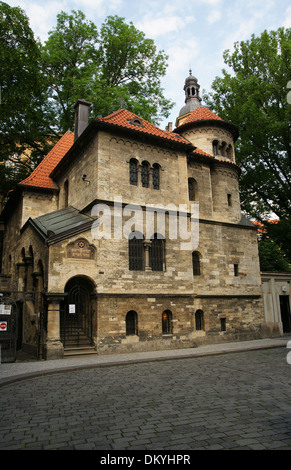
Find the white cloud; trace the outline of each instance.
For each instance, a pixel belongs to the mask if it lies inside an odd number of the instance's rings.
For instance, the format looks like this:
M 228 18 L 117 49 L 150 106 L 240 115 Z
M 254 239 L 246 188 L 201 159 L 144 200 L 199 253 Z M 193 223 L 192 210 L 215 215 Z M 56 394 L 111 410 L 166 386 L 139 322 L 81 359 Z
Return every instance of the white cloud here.
M 221 1 L 222 0 L 202 0 L 202 3 L 205 3 L 216 7 L 220 5 Z
M 286 28 L 290 28 L 291 26 L 291 6 L 289 6 L 286 10 L 285 14 L 285 18 L 283 24 L 284 27 Z
M 171 32 L 177 32 L 182 29 L 185 23 L 183 18 L 178 16 L 170 16 L 166 17 L 164 16 L 156 17 L 151 14 L 147 14 L 142 20 L 136 24 L 136 27 L 144 32 L 147 36 L 151 37 L 155 37 L 159 36 L 164 35 Z
M 221 10 L 214 10 L 212 11 L 211 11 L 207 18 L 208 23 L 211 24 L 212 24 L 220 20 L 221 16 Z
M 31 27 L 35 34 L 35 36 L 41 39 L 41 41 L 45 41 L 48 36 L 48 32 L 53 29 L 56 24 L 56 15 L 62 11 L 65 7 L 65 2 L 52 0 L 44 3 L 39 3 L 31 1 L 23 2 L 21 7 L 23 8 L 29 19 Z

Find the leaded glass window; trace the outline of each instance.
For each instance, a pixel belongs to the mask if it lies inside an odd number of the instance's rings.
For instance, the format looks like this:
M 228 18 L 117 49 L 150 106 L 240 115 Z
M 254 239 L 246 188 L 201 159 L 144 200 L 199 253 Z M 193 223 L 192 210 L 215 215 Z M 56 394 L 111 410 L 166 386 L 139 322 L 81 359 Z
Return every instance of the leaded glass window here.
M 149 186 L 149 164 L 148 162 L 144 162 L 142 163 L 141 176 L 142 182 L 142 186 L 148 188 Z
M 138 175 L 137 162 L 135 159 L 131 159 L 130 161 L 129 168 L 130 184 L 133 185 L 137 185 L 138 179 Z
M 154 164 L 153 167 L 153 189 L 159 190 L 160 184 L 160 168 L 158 164 Z
M 164 242 L 165 242 L 163 238 L 157 234 L 154 234 L 151 238 L 150 259 L 150 265 L 152 269 L 152 271 L 163 271 L 164 269 Z
M 139 232 L 132 232 L 129 237 L 129 270 L 143 270 L 144 268 L 144 256 L 143 235 Z

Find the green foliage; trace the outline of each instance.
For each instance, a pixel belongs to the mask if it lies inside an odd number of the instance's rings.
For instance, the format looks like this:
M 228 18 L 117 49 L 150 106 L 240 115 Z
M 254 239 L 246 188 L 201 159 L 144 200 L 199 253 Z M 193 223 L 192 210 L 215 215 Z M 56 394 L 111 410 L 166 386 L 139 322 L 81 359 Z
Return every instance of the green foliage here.
M 94 76 L 98 71 L 98 52 L 97 48 L 98 40 L 98 34 L 96 26 L 91 22 L 86 20 L 84 13 L 73 11 L 71 16 L 63 12 L 57 15 L 57 25 L 55 29 L 49 33 L 49 38 L 41 49 L 44 79 L 49 92 L 49 100 L 47 104 L 47 110 L 51 115 L 51 120 L 56 131 L 62 133 L 73 127 L 74 121 L 74 105 L 78 98 L 88 98 L 91 91 L 94 80 Z
M 290 272 L 291 270 L 290 265 L 284 256 L 279 246 L 275 241 L 268 237 L 262 239 L 259 243 L 259 249 L 260 267 L 261 271 L 276 272 Z
M 241 188 L 241 195 L 242 207 L 248 215 L 261 219 L 272 213 L 283 219 L 290 217 L 291 183 L 291 135 L 290 131 L 291 111 L 291 105 L 287 101 L 287 84 L 290 79 L 291 59 L 291 29 L 282 28 L 270 32 L 264 31 L 259 38 L 252 35 L 250 40 L 235 43 L 233 53 L 228 50 L 224 52 L 224 62 L 232 71 L 222 70 L 222 77 L 216 77 L 212 85 L 213 92 L 206 97 L 207 104 L 224 119 L 230 121 L 239 128 L 240 134 L 236 147 L 236 155 L 237 163 L 242 167 Z
M 110 16 L 104 22 L 99 31 L 94 23 L 87 20 L 81 11 L 72 11 L 70 15 L 62 11 L 57 17 L 56 27 L 49 33 L 48 40 L 42 45 L 35 39 L 25 12 L 18 7 L 14 8 L 0 1 L 0 50 L 1 72 L 0 80 L 1 92 L 0 115 L 0 163 L 13 158 L 17 166 L 9 167 L 0 165 L 0 191 L 3 195 L 20 180 L 24 178 L 43 157 L 61 134 L 74 127 L 74 104 L 80 97 L 92 102 L 91 117 L 104 116 L 123 106 L 157 125 L 162 117 L 167 117 L 174 103 L 164 98 L 160 81 L 166 70 L 167 57 L 163 51 L 158 51 L 153 41 L 146 38 L 143 32 L 137 30 L 132 23 L 127 24 L 124 19 L 117 16 Z M 26 151 L 30 154 L 31 160 L 20 158 Z
M 104 116 L 122 107 L 142 115 L 146 119 L 157 122 L 161 116 L 168 116 L 172 103 L 164 98 L 160 84 L 160 77 L 165 74 L 167 58 L 163 52 L 157 52 L 153 41 L 145 38 L 144 33 L 137 30 L 132 23 L 128 24 L 121 18 L 117 16 L 107 18 L 98 33 L 96 26 L 91 22 L 86 20 L 85 15 L 80 11 L 73 11 L 70 15 L 62 11 L 57 17 L 57 27 L 51 31 L 42 51 L 42 56 L 47 83 L 49 87 L 51 100 L 51 112 L 55 114 L 56 122 L 61 132 L 65 131 L 73 125 L 73 106 L 77 99 L 81 97 L 92 103 L 92 116 Z
M 40 66 L 41 56 L 39 46 L 29 25 L 29 21 L 23 10 L 18 7 L 13 8 L 0 1 L 0 60 L 1 66 L 0 83 L 1 91 L 0 114 L 0 163 L 11 159 L 10 167 L 5 170 L 5 166 L 1 165 L 0 178 L 1 192 L 5 193 L 18 180 L 30 172 L 30 166 L 25 159 L 19 160 L 20 156 L 26 151 L 28 146 L 30 146 L 31 157 L 35 164 L 38 157 L 42 157 L 46 151 L 46 129 L 43 104 L 45 98 Z
M 265 225 L 267 231 L 268 237 L 272 239 L 279 246 L 280 250 L 283 255 L 285 259 L 291 267 L 291 222 L 288 218 L 288 220 L 281 220 L 277 223 L 271 223 L 266 222 Z
M 163 51 L 158 51 L 153 40 L 146 38 L 144 33 L 136 29 L 132 23 L 126 24 L 123 18 L 115 16 L 109 16 L 101 27 L 100 36 L 100 74 L 99 78 L 104 87 L 107 114 L 120 107 L 124 107 L 157 124 L 163 116 L 167 118 L 173 103 L 163 97 L 160 78 L 166 74 L 167 58 Z M 102 108 L 97 106 L 97 113 L 102 115 Z

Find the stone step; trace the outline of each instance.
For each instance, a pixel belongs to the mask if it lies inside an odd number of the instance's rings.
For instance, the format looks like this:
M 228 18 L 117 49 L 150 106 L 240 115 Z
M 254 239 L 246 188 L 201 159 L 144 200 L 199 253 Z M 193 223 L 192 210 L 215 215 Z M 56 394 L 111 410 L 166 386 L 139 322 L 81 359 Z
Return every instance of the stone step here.
M 64 357 L 75 357 L 96 355 L 98 353 L 97 352 L 94 346 L 88 346 L 82 347 L 84 346 L 80 347 L 65 347 L 64 350 Z

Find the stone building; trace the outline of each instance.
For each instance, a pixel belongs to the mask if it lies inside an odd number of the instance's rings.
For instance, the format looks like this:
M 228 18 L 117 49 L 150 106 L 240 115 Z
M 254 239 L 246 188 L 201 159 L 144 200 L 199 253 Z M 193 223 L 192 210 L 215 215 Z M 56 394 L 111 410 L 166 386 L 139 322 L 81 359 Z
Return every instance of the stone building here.
M 18 302 L 21 349 L 39 354 L 43 350 L 46 358 L 60 358 L 87 342 L 94 351 L 100 354 L 191 347 L 207 343 L 251 339 L 266 336 L 275 329 L 265 324 L 259 266 L 256 228 L 242 216 L 240 207 L 239 182 L 240 169 L 235 160 L 235 142 L 238 136 L 237 129 L 200 104 L 198 80 L 190 74 L 185 83 L 185 105 L 178 116 L 175 130 L 161 130 L 128 110 L 120 109 L 106 117 L 95 119 L 88 124 L 89 103 L 80 99 L 75 106 L 75 130 L 64 135 L 28 178 L 21 182 L 10 195 L 1 217 L 4 227 L 4 244 L 1 275 L 2 291 L 6 291 Z

